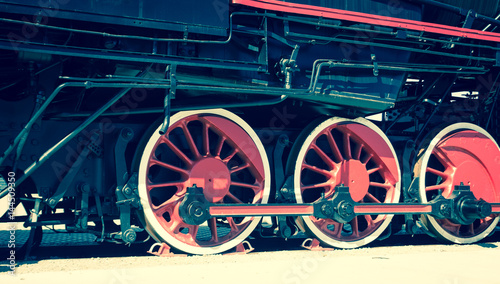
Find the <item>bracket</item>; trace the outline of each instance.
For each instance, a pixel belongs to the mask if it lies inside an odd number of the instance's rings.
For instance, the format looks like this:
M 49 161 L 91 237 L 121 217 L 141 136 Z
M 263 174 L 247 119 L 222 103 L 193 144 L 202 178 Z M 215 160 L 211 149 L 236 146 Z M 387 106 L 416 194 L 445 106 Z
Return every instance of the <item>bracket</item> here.
M 302 247 L 309 250 L 314 251 L 332 251 L 336 249 L 332 248 L 325 248 L 320 245 L 320 241 L 314 238 L 307 238 L 309 239 L 305 239 L 301 246 Z M 309 245 L 306 243 L 310 243 Z
M 88 220 L 89 212 L 88 208 L 89 200 L 89 194 L 91 190 L 89 184 L 84 183 L 84 184 L 79 185 L 79 192 L 80 190 L 82 197 L 81 195 L 80 215 L 77 221 L 76 227 L 82 230 L 86 230 L 88 226 Z
M 293 187 L 293 183 L 294 183 L 293 179 L 293 175 L 291 175 L 286 178 L 284 183 L 279 192 L 283 202 L 290 203 L 295 203 L 296 201 L 295 193 Z
M 404 192 L 404 202 L 409 203 L 417 203 L 418 201 L 418 193 L 419 181 L 419 177 L 415 177 L 410 183 L 409 185 L 405 185 L 403 190 Z M 414 216 L 410 214 L 405 214 L 405 228 L 408 233 L 412 235 L 416 234 L 418 231 L 419 227 L 415 221 Z M 427 233 L 433 234 L 427 230 L 425 230 L 429 232 Z M 405 155 L 406 153 L 407 152 L 405 148 Z
M 375 54 L 371 54 L 371 60 L 373 64 L 373 74 L 376 78 L 379 74 L 379 68 L 378 63 L 376 57 L 376 55 Z
M 461 14 L 466 16 L 464 21 L 463 20 L 462 28 L 467 29 L 471 29 L 475 20 L 476 19 L 478 15 L 475 11 L 471 9 L 472 10 L 468 10 L 466 15 L 464 14 L 466 13 L 461 13 Z M 457 37 L 452 37 L 449 42 L 443 44 L 443 48 L 450 49 L 454 48 L 455 46 L 455 42 L 459 42 L 463 38 Z
M 226 253 L 223 255 L 238 255 L 247 254 L 255 250 L 248 241 L 243 241 L 234 248 L 234 252 Z M 245 248 L 245 244 L 247 247 L 249 248 Z
M 291 237 L 295 232 L 296 230 L 294 226 L 288 221 L 288 217 L 286 216 L 278 216 L 278 233 L 282 238 L 287 239 Z
M 27 260 L 28 260 L 32 249 L 36 247 L 37 246 L 37 242 L 41 242 L 41 236 L 42 232 L 41 227 L 33 227 L 30 229 L 30 233 L 27 241 L 25 245 L 26 247 L 26 251 L 24 256 L 26 261 Z M 28 219 L 27 222 L 32 223 L 37 223 L 40 212 L 43 210 L 44 203 L 42 203 L 42 199 L 35 199 L 35 205 L 33 210 L 31 211 Z
M 283 154 L 286 147 L 290 143 L 288 135 L 283 134 L 279 136 L 279 137 L 275 147 L 273 151 L 273 163 L 275 175 L 274 179 L 276 188 L 281 189 L 285 181 L 285 172 L 282 161 Z M 276 190 L 276 201 L 279 202 L 284 200 L 281 190 Z
M 416 145 L 414 141 L 410 139 L 405 144 L 405 146 L 400 164 L 402 165 L 402 186 L 403 192 L 404 202 L 411 202 L 415 199 L 416 195 L 413 194 L 413 191 L 415 179 L 412 180 L 412 162 L 411 157 L 415 152 L 415 147 Z
M 185 257 L 188 255 L 186 254 L 176 254 L 170 251 L 171 247 L 169 246 L 165 243 L 156 243 L 154 244 L 153 244 L 147 252 L 147 253 L 162 257 Z M 156 247 L 158 249 L 155 251 Z
M 462 28 L 469 29 L 471 29 L 474 22 L 477 17 L 477 13 L 473 10 L 472 9 L 467 12 L 466 18 L 464 21 Z
M 120 212 L 120 227 L 121 231 L 120 238 L 128 244 L 134 242 L 137 237 L 136 231 L 131 228 L 131 204 L 135 202 L 129 197 L 132 193 L 131 186 L 127 184 L 133 182 L 134 177 L 128 178 L 127 165 L 125 159 L 125 151 L 128 144 L 134 136 L 133 130 L 127 127 L 123 128 L 118 136 L 115 148 L 115 158 L 116 174 L 117 186 L 115 192 L 117 199 L 116 203 Z

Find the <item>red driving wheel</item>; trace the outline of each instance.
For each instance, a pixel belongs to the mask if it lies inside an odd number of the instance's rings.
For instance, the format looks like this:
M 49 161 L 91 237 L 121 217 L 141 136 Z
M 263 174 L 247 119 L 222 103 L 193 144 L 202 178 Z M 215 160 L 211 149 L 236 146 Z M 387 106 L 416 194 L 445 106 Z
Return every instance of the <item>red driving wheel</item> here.
M 362 203 L 398 203 L 400 194 L 400 178 L 399 167 L 394 150 L 387 138 L 377 126 L 367 120 L 360 118 L 353 120 L 333 117 L 322 122 L 312 130 L 302 135 L 306 139 L 299 139 L 291 153 L 289 169 L 293 168 L 295 195 L 298 203 L 308 203 L 315 202 L 323 196 L 327 198 L 333 195 L 337 186 L 344 185 L 349 187 L 349 191 L 354 201 Z M 356 217 L 347 224 L 338 223 L 330 219 L 323 219 L 312 217 L 298 218 L 298 225 L 324 243 L 335 247 L 346 248 L 355 248 L 366 244 L 377 238 L 390 223 L 392 216 L 382 215 L 365 215 Z
M 500 202 L 500 150 L 493 138 L 484 129 L 469 123 L 458 123 L 447 127 L 441 131 L 429 141 L 425 145 L 420 152 L 418 161 L 415 167 L 415 176 L 419 178 L 419 197 L 421 202 L 426 202 L 431 200 L 440 193 L 446 198 L 452 194 L 456 186 L 462 183 L 469 186 L 476 199 L 482 199 L 488 202 Z M 479 241 L 491 233 L 498 222 L 498 216 L 492 215 L 486 218 L 477 220 L 472 224 L 468 225 L 456 224 L 447 219 L 438 219 L 428 216 L 422 216 L 421 221 L 429 230 L 432 234 L 440 239 L 456 243 L 470 243 Z
M 263 146 L 254 131 L 240 118 L 228 111 L 218 109 L 201 111 L 181 112 L 172 116 L 170 126 L 164 135 L 160 135 L 157 129 L 150 138 L 143 152 L 139 169 L 139 189 L 147 231 L 158 241 L 165 242 L 178 249 L 192 254 L 208 254 L 222 252 L 239 244 L 251 233 L 261 219 L 256 217 L 248 218 L 212 218 L 200 226 L 186 224 L 179 214 L 179 206 L 185 195 L 187 187 L 195 185 L 202 188 L 205 198 L 210 202 L 220 204 L 243 203 L 252 204 L 268 202 L 270 175 L 267 157 Z

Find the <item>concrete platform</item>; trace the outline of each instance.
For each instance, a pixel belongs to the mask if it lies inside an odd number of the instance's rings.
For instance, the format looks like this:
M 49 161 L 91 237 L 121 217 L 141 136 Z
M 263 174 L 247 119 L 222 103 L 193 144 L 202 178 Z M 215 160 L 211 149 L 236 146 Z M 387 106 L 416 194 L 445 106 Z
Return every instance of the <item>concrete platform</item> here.
M 155 283 L 159 282 L 180 283 L 226 283 L 230 284 L 263 283 L 353 283 L 374 284 L 381 283 L 471 284 L 486 283 L 491 284 L 500 283 L 498 269 L 500 261 L 500 242 L 475 245 L 434 245 L 366 248 L 351 250 L 315 251 L 283 251 L 252 253 L 245 255 L 220 255 L 165 258 L 157 257 L 132 257 L 46 260 L 23 264 L 17 269 L 15 277 L 8 276 L 5 265 L 1 266 L 0 283 L 94 283 Z

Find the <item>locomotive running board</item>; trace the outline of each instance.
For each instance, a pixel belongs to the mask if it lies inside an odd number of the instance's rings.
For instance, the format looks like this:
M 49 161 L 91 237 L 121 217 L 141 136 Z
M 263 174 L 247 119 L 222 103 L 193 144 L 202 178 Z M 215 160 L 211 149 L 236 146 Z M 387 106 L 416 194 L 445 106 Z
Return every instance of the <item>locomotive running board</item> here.
M 452 196 L 447 199 L 440 195 L 427 203 L 393 203 L 367 204 L 355 202 L 350 195 L 348 187 L 338 185 L 332 198 L 322 198 L 316 202 L 305 204 L 216 204 L 208 202 L 202 192 L 202 188 L 196 186 L 188 187 L 186 194 L 178 209 L 181 217 L 187 224 L 199 225 L 213 217 L 245 217 L 268 216 L 314 216 L 318 218 L 326 218 L 342 223 L 348 223 L 358 215 L 382 215 L 426 214 L 438 219 L 449 219 L 455 223 L 466 225 L 472 224 L 475 220 L 485 218 L 493 214 L 500 213 L 500 203 L 488 203 L 483 200 L 477 200 L 468 186 L 463 185 L 456 186 Z

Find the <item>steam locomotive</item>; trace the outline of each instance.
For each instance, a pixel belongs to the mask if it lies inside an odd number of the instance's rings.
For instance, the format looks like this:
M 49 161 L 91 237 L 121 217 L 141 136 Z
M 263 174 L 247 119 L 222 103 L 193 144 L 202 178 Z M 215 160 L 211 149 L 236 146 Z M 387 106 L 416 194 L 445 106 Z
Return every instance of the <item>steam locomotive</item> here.
M 499 88 L 500 76 L 500 0 L 363 0 L 341 1 L 271 0 L 149 1 L 0 0 L 0 171 L 1 222 L 22 222 L 31 229 L 28 250 L 40 243 L 43 226 L 63 225 L 68 232 L 94 233 L 99 240 L 132 244 L 150 237 L 177 250 L 193 254 L 221 253 L 239 246 L 249 237 L 291 237 L 303 232 L 322 245 L 343 248 L 357 248 L 401 229 L 409 233 L 424 232 L 441 240 L 456 243 L 478 242 L 495 231 L 500 214 L 500 150 L 495 140 L 500 138 Z M 14 214 L 14 208 L 25 207 L 27 214 Z

